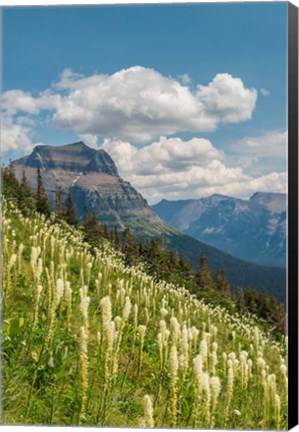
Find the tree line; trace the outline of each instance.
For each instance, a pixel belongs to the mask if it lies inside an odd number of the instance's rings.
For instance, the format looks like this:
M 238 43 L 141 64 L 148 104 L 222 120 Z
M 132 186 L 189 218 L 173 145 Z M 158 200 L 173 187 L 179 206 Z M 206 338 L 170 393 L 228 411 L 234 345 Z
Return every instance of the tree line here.
M 218 269 L 213 276 L 210 270 L 207 259 L 204 254 L 200 252 L 198 269 L 196 270 L 186 256 L 179 256 L 175 250 L 167 248 L 167 243 L 164 238 L 146 239 L 142 236 L 138 240 L 128 227 L 121 232 L 116 225 L 111 230 L 107 225 L 100 223 L 96 213 L 90 214 L 85 208 L 82 222 L 78 220 L 72 196 L 72 188 L 68 190 L 67 196 L 64 201 L 61 185 L 57 183 L 56 187 L 54 208 L 55 216 L 58 221 L 63 220 L 72 226 L 80 226 L 83 231 L 86 241 L 93 247 L 99 246 L 102 238 L 106 239 L 117 249 L 123 253 L 126 265 L 130 266 L 142 263 L 148 273 L 157 279 L 172 283 L 180 286 L 184 286 L 198 298 L 215 305 L 220 305 L 226 308 L 231 312 L 243 313 L 248 312 L 253 313 L 263 320 L 270 330 L 279 334 L 285 334 L 286 328 L 286 315 L 284 306 L 277 301 L 275 297 L 251 288 L 245 290 L 240 287 L 232 289 L 223 269 Z M 16 176 L 14 166 L 11 164 L 2 169 L 3 187 L 3 193 L 6 198 L 14 200 L 23 214 L 29 216 L 34 210 L 48 217 L 53 213 L 43 183 L 40 168 L 37 169 L 37 190 L 33 193 L 24 171 L 20 183 Z

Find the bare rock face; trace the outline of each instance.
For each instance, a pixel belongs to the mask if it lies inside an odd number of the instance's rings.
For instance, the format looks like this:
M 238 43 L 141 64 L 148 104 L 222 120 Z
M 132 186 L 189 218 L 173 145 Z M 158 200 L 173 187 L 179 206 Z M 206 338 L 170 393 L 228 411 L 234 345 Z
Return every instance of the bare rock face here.
M 148 205 L 146 200 L 127 182 L 121 178 L 111 157 L 103 150 L 92 149 L 81 142 L 63 146 L 36 146 L 31 154 L 13 162 L 16 170 L 16 175 L 20 180 L 23 170 L 32 188 L 37 189 L 37 168 L 40 168 L 45 188 L 53 209 L 55 205 L 55 193 L 57 185 L 61 186 L 65 199 L 71 186 L 72 195 L 78 218 L 82 219 L 85 207 L 89 213 L 96 212 L 102 222 L 107 224 L 111 227 L 116 224 L 122 229 L 130 223 L 134 224 L 135 232 L 146 226 L 159 233 L 164 224 Z

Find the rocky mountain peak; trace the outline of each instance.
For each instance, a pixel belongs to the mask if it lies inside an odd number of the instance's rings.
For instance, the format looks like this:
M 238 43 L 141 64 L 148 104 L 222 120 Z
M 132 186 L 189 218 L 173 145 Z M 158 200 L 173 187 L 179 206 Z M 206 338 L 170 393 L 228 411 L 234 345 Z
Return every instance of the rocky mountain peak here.
M 14 162 L 14 164 L 20 164 L 26 166 L 27 168 L 56 169 L 61 169 L 65 171 L 69 171 L 87 174 L 88 173 L 102 173 L 114 176 L 118 176 L 118 171 L 113 161 L 107 152 L 103 149 L 98 150 L 88 147 L 84 142 L 80 141 L 72 144 L 61 146 L 57 146 L 39 145 L 34 148 L 31 154 Z
M 272 212 L 282 212 L 286 211 L 287 203 L 287 195 L 283 193 L 278 193 L 272 192 L 274 193 L 264 192 L 257 192 L 251 196 L 249 201 L 257 204 L 267 209 Z

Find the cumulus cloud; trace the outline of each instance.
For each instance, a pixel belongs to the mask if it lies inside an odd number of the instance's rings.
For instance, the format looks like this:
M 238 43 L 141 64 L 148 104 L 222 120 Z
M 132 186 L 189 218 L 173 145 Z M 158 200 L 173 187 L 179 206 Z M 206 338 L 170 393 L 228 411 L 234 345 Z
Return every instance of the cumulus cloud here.
M 53 94 L 51 90 L 47 90 L 40 93 L 37 97 L 33 97 L 30 93 L 17 89 L 4 92 L 1 98 L 1 150 L 3 154 L 10 152 L 16 152 L 20 154 L 25 154 L 31 151 L 35 145 L 41 145 L 42 143 L 33 140 L 35 126 L 38 122 L 37 116 L 42 111 L 54 110 L 57 106 L 60 100 L 60 94 Z
M 223 154 L 213 146 L 209 140 L 201 138 L 193 138 L 188 141 L 184 141 L 178 137 L 172 138 L 160 137 L 159 140 L 141 148 L 137 148 L 128 142 L 117 140 L 106 139 L 102 146 L 117 162 L 119 169 L 125 174 L 147 175 L 172 172 L 183 172 L 191 166 L 204 166 L 211 161 L 223 159 Z
M 177 199 L 196 198 L 216 193 L 246 197 L 257 191 L 270 191 L 285 192 L 287 181 L 286 173 L 272 173 L 257 177 L 246 174 L 241 166 L 230 167 L 226 165 L 224 154 L 214 147 L 211 142 L 205 139 L 195 138 L 185 142 L 179 138 L 169 138 L 161 137 L 159 140 L 141 148 L 137 148 L 128 142 L 124 142 L 120 140 L 105 140 L 101 147 L 109 153 L 117 164 L 120 174 L 129 181 L 152 203 L 156 202 L 163 198 L 170 199 Z
M 217 74 L 216 76 L 208 86 L 199 85 L 196 95 L 197 99 L 201 101 L 204 105 L 206 113 L 215 116 L 223 122 L 232 123 L 236 123 L 250 119 L 256 103 L 257 97 L 257 91 L 254 89 L 246 89 L 241 79 L 233 77 L 230 74 L 224 73 L 222 74 Z
M 73 76 L 70 70 L 64 72 L 60 82 L 56 84 L 56 88 L 62 88 L 69 91 L 66 95 L 62 97 L 54 115 L 54 122 L 57 127 L 75 130 L 78 134 L 86 134 L 130 140 L 134 142 L 146 142 L 161 134 L 168 135 L 183 131 L 198 132 L 215 130 L 220 123 L 236 123 L 250 119 L 256 103 L 257 93 L 255 89 L 247 89 L 240 78 L 235 78 L 228 74 L 218 74 L 208 86 L 199 85 L 195 92 L 188 87 L 189 77 L 185 74 L 182 79 L 184 85 L 170 77 L 166 77 L 152 69 L 137 66 L 119 71 L 111 75 L 96 75 L 89 77 Z
M 4 154 L 8 152 L 28 153 L 32 150 L 34 146 L 38 144 L 43 144 L 40 142 L 33 142 L 32 137 L 32 128 L 21 123 L 13 123 L 10 119 L 6 118 L 1 118 L 1 152 Z
M 85 136 L 95 145 L 97 137 L 127 140 L 136 143 L 148 142 L 161 135 L 172 135 L 179 132 L 206 132 L 215 130 L 221 123 L 236 123 L 250 119 L 256 103 L 257 95 L 256 89 L 247 89 L 241 79 L 227 74 L 217 74 L 208 86 L 199 85 L 194 89 L 190 84 L 190 79 L 187 74 L 183 75 L 180 81 L 168 76 L 164 76 L 155 70 L 139 66 L 134 66 L 109 75 L 95 74 L 87 77 L 73 72 L 69 69 L 64 70 L 59 81 L 36 96 L 18 89 L 6 91 L 2 97 L 2 109 L 6 116 L 15 119 L 20 116 L 34 117 L 47 110 L 51 116 L 55 127 L 74 131 L 79 136 Z
M 233 149 L 240 152 L 245 153 L 248 155 L 253 155 L 256 157 L 286 157 L 287 151 L 288 135 L 288 131 L 271 130 L 262 135 L 254 137 L 246 137 L 242 139 L 233 145 Z
M 190 80 L 187 74 L 182 76 L 182 84 L 173 78 L 164 76 L 152 69 L 136 66 L 108 75 L 98 74 L 87 77 L 74 73 L 69 68 L 63 72 L 58 82 L 35 97 L 29 93 L 18 89 L 5 92 L 2 97 L 2 109 L 4 116 L 13 127 L 11 131 L 3 133 L 3 149 L 9 149 L 17 147 L 21 141 L 13 141 L 13 136 L 19 139 L 18 132 L 23 133 L 27 143 L 30 131 L 29 122 L 42 111 L 50 111 L 55 127 L 72 130 L 85 139 L 92 147 L 97 145 L 97 136 L 124 139 L 136 142 L 146 142 L 161 134 L 167 135 L 182 131 L 212 131 L 222 122 L 238 122 L 250 118 L 256 102 L 256 91 L 245 88 L 241 80 L 228 74 L 218 74 L 207 87 L 200 85 L 194 93 L 188 86 Z M 27 145 L 21 148 L 25 150 L 29 149 Z M 28 126 L 21 127 L 22 122 Z

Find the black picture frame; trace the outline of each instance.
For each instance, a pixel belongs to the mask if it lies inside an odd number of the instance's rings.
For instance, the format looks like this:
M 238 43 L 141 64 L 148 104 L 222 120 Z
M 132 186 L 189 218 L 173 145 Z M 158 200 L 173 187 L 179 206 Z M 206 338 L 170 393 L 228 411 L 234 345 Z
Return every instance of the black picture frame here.
M 298 423 L 298 8 L 289 2 L 288 7 L 288 135 L 288 223 L 288 247 L 287 280 L 288 328 L 289 348 L 289 394 L 288 417 L 288 424 L 289 428 L 295 427 Z

